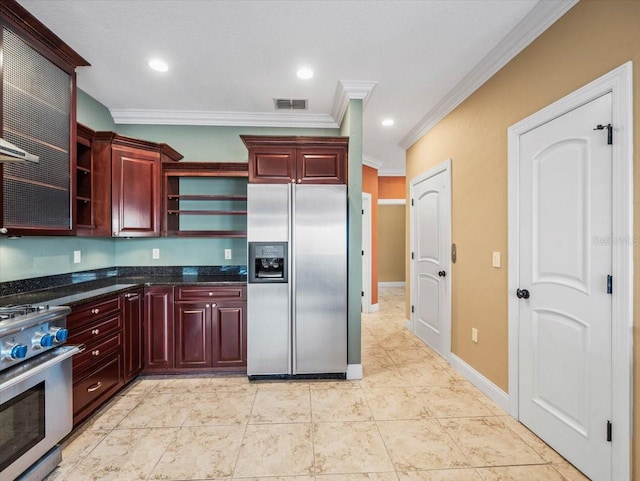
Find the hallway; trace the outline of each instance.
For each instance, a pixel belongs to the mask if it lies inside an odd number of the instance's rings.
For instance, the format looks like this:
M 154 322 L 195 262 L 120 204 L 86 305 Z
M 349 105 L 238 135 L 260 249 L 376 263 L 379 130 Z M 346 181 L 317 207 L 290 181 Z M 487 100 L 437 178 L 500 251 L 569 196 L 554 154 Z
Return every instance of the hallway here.
M 507 415 L 404 328 L 404 289 L 380 289 L 380 311 L 363 316 L 362 330 L 364 379 L 360 381 L 330 381 L 249 382 L 245 376 L 223 377 L 141 377 L 81 427 L 65 443 L 62 463 L 46 480 L 67 481 L 199 480 L 232 479 L 278 481 L 583 481 L 587 479 L 539 439 Z

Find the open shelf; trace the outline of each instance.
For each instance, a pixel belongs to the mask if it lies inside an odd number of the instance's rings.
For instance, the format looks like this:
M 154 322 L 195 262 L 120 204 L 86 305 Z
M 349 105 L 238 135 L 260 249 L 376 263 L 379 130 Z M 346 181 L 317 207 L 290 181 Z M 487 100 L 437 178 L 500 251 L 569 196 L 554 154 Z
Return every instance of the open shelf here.
M 247 163 L 179 162 L 174 164 L 163 165 L 163 186 L 164 190 L 163 213 L 163 235 L 185 237 L 231 237 L 235 238 L 246 237 L 246 195 L 248 168 Z

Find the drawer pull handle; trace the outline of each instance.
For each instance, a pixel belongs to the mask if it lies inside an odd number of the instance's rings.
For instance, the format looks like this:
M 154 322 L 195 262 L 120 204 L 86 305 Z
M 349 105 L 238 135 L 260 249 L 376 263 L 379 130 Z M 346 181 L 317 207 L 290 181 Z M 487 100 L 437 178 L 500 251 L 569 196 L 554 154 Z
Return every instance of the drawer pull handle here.
M 90 332 L 94 335 L 98 335 L 99 333 L 99 329 L 95 329 Z
M 100 352 L 99 350 L 94 350 L 96 351 L 92 351 L 92 355 L 95 356 L 99 356 Z
M 96 383 L 88 388 L 87 387 L 87 392 L 93 392 L 101 388 L 102 384 L 101 382 L 98 382 Z

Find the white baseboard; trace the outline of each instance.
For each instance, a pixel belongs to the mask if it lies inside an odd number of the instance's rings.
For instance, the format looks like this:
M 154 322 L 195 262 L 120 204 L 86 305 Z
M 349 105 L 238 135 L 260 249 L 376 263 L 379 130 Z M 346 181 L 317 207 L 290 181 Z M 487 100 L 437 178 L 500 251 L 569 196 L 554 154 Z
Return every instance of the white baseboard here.
M 358 380 L 363 378 L 363 369 L 362 364 L 348 364 L 347 367 L 347 372 L 346 374 L 347 380 Z
M 403 281 L 401 282 L 379 282 L 378 285 L 379 288 L 390 287 L 400 287 L 404 288 L 405 286 L 405 282 Z
M 375 312 L 379 311 L 379 305 L 377 302 L 376 304 L 372 304 L 370 307 L 370 312 Z
M 411 320 L 410 319 L 406 319 L 408 320 L 405 320 L 405 328 L 411 332 L 413 333 L 413 324 Z
M 457 371 L 465 377 L 489 398 L 508 413 L 509 411 L 509 395 L 484 376 L 453 353 L 451 353 L 449 359 L 451 366 Z

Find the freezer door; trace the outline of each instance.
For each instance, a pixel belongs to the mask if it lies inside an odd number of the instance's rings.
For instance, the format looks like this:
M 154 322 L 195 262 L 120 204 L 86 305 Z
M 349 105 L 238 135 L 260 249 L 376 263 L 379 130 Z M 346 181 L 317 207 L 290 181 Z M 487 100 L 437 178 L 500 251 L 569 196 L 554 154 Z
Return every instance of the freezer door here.
M 292 207 L 293 231 L 291 260 L 294 322 L 293 374 L 345 373 L 347 365 L 347 208 L 346 185 L 293 185 L 294 202 Z
M 291 350 L 291 294 L 290 283 L 249 283 L 247 287 L 247 372 L 248 376 L 291 374 L 292 357 Z M 247 196 L 248 220 L 248 242 L 289 242 L 290 194 L 290 186 L 285 184 L 249 184 Z

